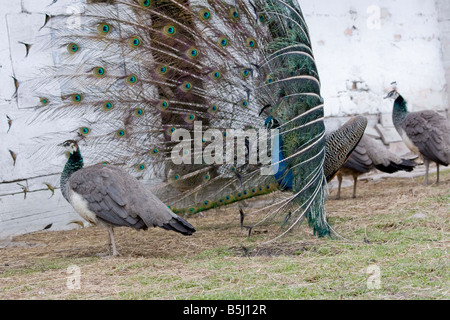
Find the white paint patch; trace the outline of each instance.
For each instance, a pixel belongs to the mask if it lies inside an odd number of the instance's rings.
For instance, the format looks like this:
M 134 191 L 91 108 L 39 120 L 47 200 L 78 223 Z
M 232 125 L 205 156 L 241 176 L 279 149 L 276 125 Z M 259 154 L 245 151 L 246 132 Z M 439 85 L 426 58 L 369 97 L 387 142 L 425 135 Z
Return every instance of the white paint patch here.
M 88 202 L 79 194 L 73 191 L 69 191 L 70 193 L 69 197 L 70 201 L 71 204 L 77 213 L 84 219 L 92 224 L 97 224 L 98 222 L 97 218 L 95 213 L 91 211 L 88 207 Z

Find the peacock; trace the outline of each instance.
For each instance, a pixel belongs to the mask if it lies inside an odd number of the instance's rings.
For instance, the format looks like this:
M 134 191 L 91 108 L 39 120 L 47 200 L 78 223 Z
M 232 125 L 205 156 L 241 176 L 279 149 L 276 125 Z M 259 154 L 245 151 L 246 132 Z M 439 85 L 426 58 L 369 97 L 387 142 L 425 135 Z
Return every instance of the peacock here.
M 61 176 L 61 188 L 63 196 L 84 219 L 92 224 L 106 227 L 109 235 L 109 242 L 113 256 L 119 255 L 114 238 L 114 227 L 129 227 L 138 230 L 146 230 L 150 227 L 157 227 L 178 232 L 189 237 L 195 232 L 195 228 L 188 222 L 175 214 L 141 183 L 123 169 L 109 164 L 100 164 L 84 167 L 84 163 L 80 148 L 75 140 L 67 140 L 60 145 L 65 147 L 70 155 L 67 161 Z
M 375 168 L 383 172 L 390 173 L 401 171 L 411 172 L 417 164 L 412 160 L 402 158 L 391 152 L 383 145 L 381 141 L 375 139 L 365 134 L 348 159 L 341 167 L 337 175 L 339 184 L 336 199 L 340 199 L 342 180 L 343 176 L 349 175 L 353 177 L 354 182 L 353 187 L 353 198 L 356 198 L 357 179 L 361 175 L 370 171 Z
M 439 165 L 448 166 L 450 163 L 450 121 L 432 110 L 427 110 L 409 113 L 406 100 L 401 96 L 397 90 L 397 82 L 392 82 L 392 89 L 385 98 L 390 98 L 394 100 L 392 119 L 395 127 L 404 142 L 411 151 L 421 156 L 424 162 L 426 170 L 425 175 L 425 185 L 428 185 L 429 166 L 430 162 L 435 162 L 437 166 L 437 176 L 436 183 L 439 183 Z
M 320 82 L 307 25 L 296 0 L 99 0 L 88 3 L 78 26 L 67 26 L 67 16 L 49 16 L 45 28 L 51 29 L 55 66 L 44 70 L 35 91 L 39 101 L 33 121 L 67 118 L 67 131 L 58 133 L 83 146 L 83 154 L 91 163 L 110 164 L 122 167 L 136 177 L 148 183 L 153 193 L 176 214 L 192 214 L 220 206 L 281 190 L 290 192 L 289 197 L 252 212 L 262 216 L 252 228 L 268 222 L 278 222 L 283 226 L 279 236 L 286 234 L 306 216 L 315 234 L 321 237 L 331 233 L 324 209 L 327 178 L 324 172 L 326 143 Z M 360 136 L 345 145 L 336 144 L 336 148 L 354 149 Z

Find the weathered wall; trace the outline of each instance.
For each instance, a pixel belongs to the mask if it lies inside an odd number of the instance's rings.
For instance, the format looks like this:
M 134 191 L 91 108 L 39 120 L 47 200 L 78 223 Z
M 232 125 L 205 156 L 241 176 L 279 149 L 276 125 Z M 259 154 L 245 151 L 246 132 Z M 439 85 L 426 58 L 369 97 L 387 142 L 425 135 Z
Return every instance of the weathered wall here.
M 346 116 L 353 114 L 369 114 L 372 133 L 377 122 L 387 122 L 393 103 L 383 99 L 391 81 L 397 81 L 401 92 L 409 101 L 414 110 L 423 109 L 446 110 L 449 99 L 447 87 L 450 77 L 450 6 L 447 0 L 299 0 L 309 26 L 323 87 L 322 91 L 325 101 L 326 115 L 335 117 L 336 121 L 328 120 L 330 127 L 344 121 Z M 62 141 L 63 137 L 58 136 L 58 131 L 66 125 L 63 121 L 30 122 L 31 111 L 27 108 L 38 104 L 33 87 L 26 81 L 44 65 L 51 65 L 53 61 L 50 47 L 46 45 L 47 28 L 40 30 L 45 20 L 45 14 L 57 15 L 74 13 L 82 7 L 83 0 L 59 0 L 55 3 L 51 0 L 0 0 L 0 237 L 40 230 L 52 222 L 52 229 L 71 228 L 70 221 L 80 219 L 62 197 L 59 191 L 59 173 L 64 163 L 64 157 L 48 157 L 39 149 L 40 145 L 52 145 Z M 44 133 L 52 132 L 53 139 L 41 139 Z M 20 87 L 17 91 L 15 78 L 20 80 Z M 26 44 L 32 44 L 28 56 Z M 57 188 L 53 196 L 52 188 Z
M 373 114 L 391 112 L 392 103 L 383 99 L 392 81 L 397 81 L 399 90 L 412 106 L 413 111 L 423 109 L 447 110 L 447 100 L 446 81 L 442 56 L 440 36 L 440 20 L 450 19 L 442 10 L 439 15 L 434 0 L 342 0 L 338 1 L 320 0 L 303 1 L 301 5 L 309 26 L 314 52 L 318 65 L 322 83 L 322 91 L 325 101 L 326 116 L 338 116 L 359 113 Z M 447 6 L 449 2 L 444 0 Z
M 447 104 L 448 108 L 447 111 L 449 119 L 450 117 L 450 1 L 446 0 L 436 0 L 436 6 L 438 13 L 438 18 L 440 33 L 441 46 L 445 76 L 447 88 Z

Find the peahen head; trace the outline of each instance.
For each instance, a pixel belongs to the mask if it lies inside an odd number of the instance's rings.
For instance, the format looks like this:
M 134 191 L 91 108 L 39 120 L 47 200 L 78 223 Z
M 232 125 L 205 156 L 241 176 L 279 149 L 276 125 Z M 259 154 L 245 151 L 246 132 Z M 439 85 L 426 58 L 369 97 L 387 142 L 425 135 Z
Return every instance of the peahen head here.
M 400 95 L 397 90 L 397 83 L 395 82 L 393 82 L 391 83 L 392 89 L 384 99 L 386 99 L 390 98 L 394 100 L 396 100 L 399 96 Z
M 71 154 L 73 154 L 79 150 L 78 144 L 77 141 L 73 140 L 66 140 L 66 141 L 58 145 L 63 147 Z

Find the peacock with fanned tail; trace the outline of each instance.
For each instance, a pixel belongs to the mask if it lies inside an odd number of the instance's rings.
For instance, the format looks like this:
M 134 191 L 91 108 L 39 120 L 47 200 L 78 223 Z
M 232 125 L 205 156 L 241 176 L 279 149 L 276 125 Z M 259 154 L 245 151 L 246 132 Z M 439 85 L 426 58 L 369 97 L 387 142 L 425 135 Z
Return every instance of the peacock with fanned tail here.
M 325 236 L 331 232 L 324 209 L 326 179 L 324 173 L 325 149 L 325 130 L 323 120 L 323 100 L 320 94 L 320 82 L 311 47 L 308 29 L 298 4 L 291 0 L 220 1 L 212 0 L 107 0 L 88 4 L 82 16 L 79 28 L 65 27 L 67 17 L 51 17 L 47 27 L 52 28 L 55 64 L 48 82 L 58 83 L 61 95 L 37 89 L 41 101 L 36 118 L 70 118 L 65 137 L 84 141 L 84 155 L 93 163 L 106 162 L 122 166 L 139 178 L 153 183 L 152 191 L 175 212 L 193 213 L 278 190 L 290 190 L 291 196 L 253 213 L 266 213 L 252 228 L 267 221 L 279 220 L 284 227 L 282 234 L 286 233 L 306 216 L 316 235 Z M 230 139 L 234 130 L 244 130 L 245 137 L 229 155 L 218 152 Z M 357 131 L 348 144 L 335 146 L 344 148 L 346 158 L 360 140 Z M 262 131 L 276 128 L 271 140 L 273 150 L 264 142 Z M 249 163 L 248 159 L 258 153 L 258 163 Z M 261 160 L 265 151 L 269 155 L 270 163 Z

